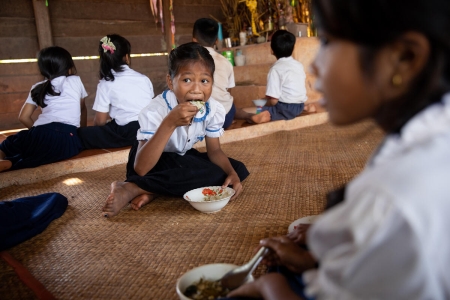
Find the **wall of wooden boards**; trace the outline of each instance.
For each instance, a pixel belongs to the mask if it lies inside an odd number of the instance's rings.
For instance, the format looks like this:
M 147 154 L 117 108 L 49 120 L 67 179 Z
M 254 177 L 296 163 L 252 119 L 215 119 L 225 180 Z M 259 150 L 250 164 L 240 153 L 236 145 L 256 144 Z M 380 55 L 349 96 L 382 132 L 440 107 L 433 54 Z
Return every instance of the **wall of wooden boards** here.
M 164 35 L 161 30 L 161 23 L 153 17 L 150 7 L 150 0 L 48 0 L 48 5 L 53 41 L 55 45 L 65 48 L 74 56 L 97 56 L 98 41 L 106 34 L 115 33 L 122 35 L 130 41 L 133 54 L 167 52 Z M 38 38 L 32 0 L 2 0 L 0 12 L 0 60 L 11 59 L 36 58 L 39 48 Z M 18 120 L 18 114 L 33 84 L 43 79 L 38 70 L 36 63 L 17 63 L 13 64 L 0 64 L 0 131 L 24 127 Z M 177 45 L 191 41 L 193 23 L 199 18 L 212 16 L 223 21 L 220 0 L 173 0 L 176 33 L 175 40 Z M 167 70 L 167 56 L 158 56 L 154 57 L 132 57 L 131 67 L 149 77 L 157 94 L 161 93 L 166 86 L 165 77 Z M 92 121 L 94 114 L 92 108 L 98 81 L 98 60 L 76 60 L 75 65 L 89 95 L 87 99 L 88 111 L 88 122 Z

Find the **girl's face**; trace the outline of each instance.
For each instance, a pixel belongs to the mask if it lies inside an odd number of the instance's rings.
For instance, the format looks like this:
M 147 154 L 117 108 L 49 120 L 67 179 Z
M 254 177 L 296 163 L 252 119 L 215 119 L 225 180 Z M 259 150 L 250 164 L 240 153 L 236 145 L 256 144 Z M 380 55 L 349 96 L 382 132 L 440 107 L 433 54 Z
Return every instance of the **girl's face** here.
M 383 92 L 385 83 L 391 81 L 387 78 L 389 70 L 380 67 L 384 65 L 383 60 L 383 55 L 376 55 L 373 65 L 373 73 L 369 76 L 363 72 L 360 61 L 359 50 L 358 46 L 351 42 L 345 40 L 334 38 L 322 33 L 320 49 L 311 67 L 313 74 L 317 76 L 315 88 L 323 94 L 323 104 L 329 113 L 329 117 L 331 122 L 337 125 L 342 125 L 351 124 L 367 118 L 375 117 L 382 105 L 384 97 Z
M 174 92 L 179 104 L 180 103 L 195 100 L 199 100 L 205 102 L 210 98 L 212 92 L 213 76 L 208 68 L 199 62 L 193 62 L 195 63 L 188 64 L 180 68 L 172 80 L 168 74 L 167 77 L 167 81 L 168 87 Z

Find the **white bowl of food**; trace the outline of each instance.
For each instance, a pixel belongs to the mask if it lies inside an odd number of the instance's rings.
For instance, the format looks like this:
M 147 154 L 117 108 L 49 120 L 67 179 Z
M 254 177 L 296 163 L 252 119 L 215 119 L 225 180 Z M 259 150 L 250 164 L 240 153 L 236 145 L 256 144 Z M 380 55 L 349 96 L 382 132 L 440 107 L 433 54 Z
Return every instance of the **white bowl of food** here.
M 216 263 L 214 264 L 208 264 L 189 270 L 178 279 L 176 285 L 176 291 L 180 300 L 208 299 L 207 296 L 213 296 L 214 300 L 220 296 L 224 297 L 229 291 L 221 287 L 218 281 L 220 279 L 228 272 L 238 266 L 231 264 Z M 246 282 L 249 282 L 254 280 L 253 276 L 250 274 Z
M 183 198 L 187 201 L 196 209 L 202 212 L 207 213 L 211 213 L 219 211 L 228 203 L 230 199 L 235 193 L 233 189 L 228 187 L 224 188 L 220 186 L 209 186 L 192 190 L 184 194 Z
M 255 100 L 252 100 L 255 106 L 260 107 L 264 106 L 266 104 L 267 100 L 265 99 L 259 99 Z

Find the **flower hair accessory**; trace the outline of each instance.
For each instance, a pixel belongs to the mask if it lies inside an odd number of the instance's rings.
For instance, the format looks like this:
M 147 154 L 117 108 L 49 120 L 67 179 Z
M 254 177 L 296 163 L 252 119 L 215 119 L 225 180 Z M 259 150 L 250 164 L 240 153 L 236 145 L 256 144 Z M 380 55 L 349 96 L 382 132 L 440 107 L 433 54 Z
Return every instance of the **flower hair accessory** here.
M 111 54 L 113 54 L 116 49 L 115 45 L 111 42 L 110 38 L 109 38 L 106 36 L 100 40 L 102 43 L 102 47 L 104 50 L 104 52 L 110 51 Z

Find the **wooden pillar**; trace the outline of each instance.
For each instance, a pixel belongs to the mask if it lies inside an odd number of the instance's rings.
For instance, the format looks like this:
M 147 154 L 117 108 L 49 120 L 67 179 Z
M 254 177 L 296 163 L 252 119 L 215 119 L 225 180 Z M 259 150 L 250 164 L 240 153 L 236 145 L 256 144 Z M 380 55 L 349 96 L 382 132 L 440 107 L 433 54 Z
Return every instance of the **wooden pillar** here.
M 167 47 L 167 51 L 169 54 L 172 49 L 172 41 L 171 22 L 170 5 L 170 1 L 168 0 L 164 0 L 163 2 L 162 0 L 163 6 L 163 13 L 164 27 L 164 31 L 165 39 Z
M 41 49 L 46 47 L 53 46 L 53 40 L 52 36 L 50 20 L 48 7 L 46 5 L 44 0 L 32 0 L 33 4 L 34 13 L 38 39 L 39 47 Z

